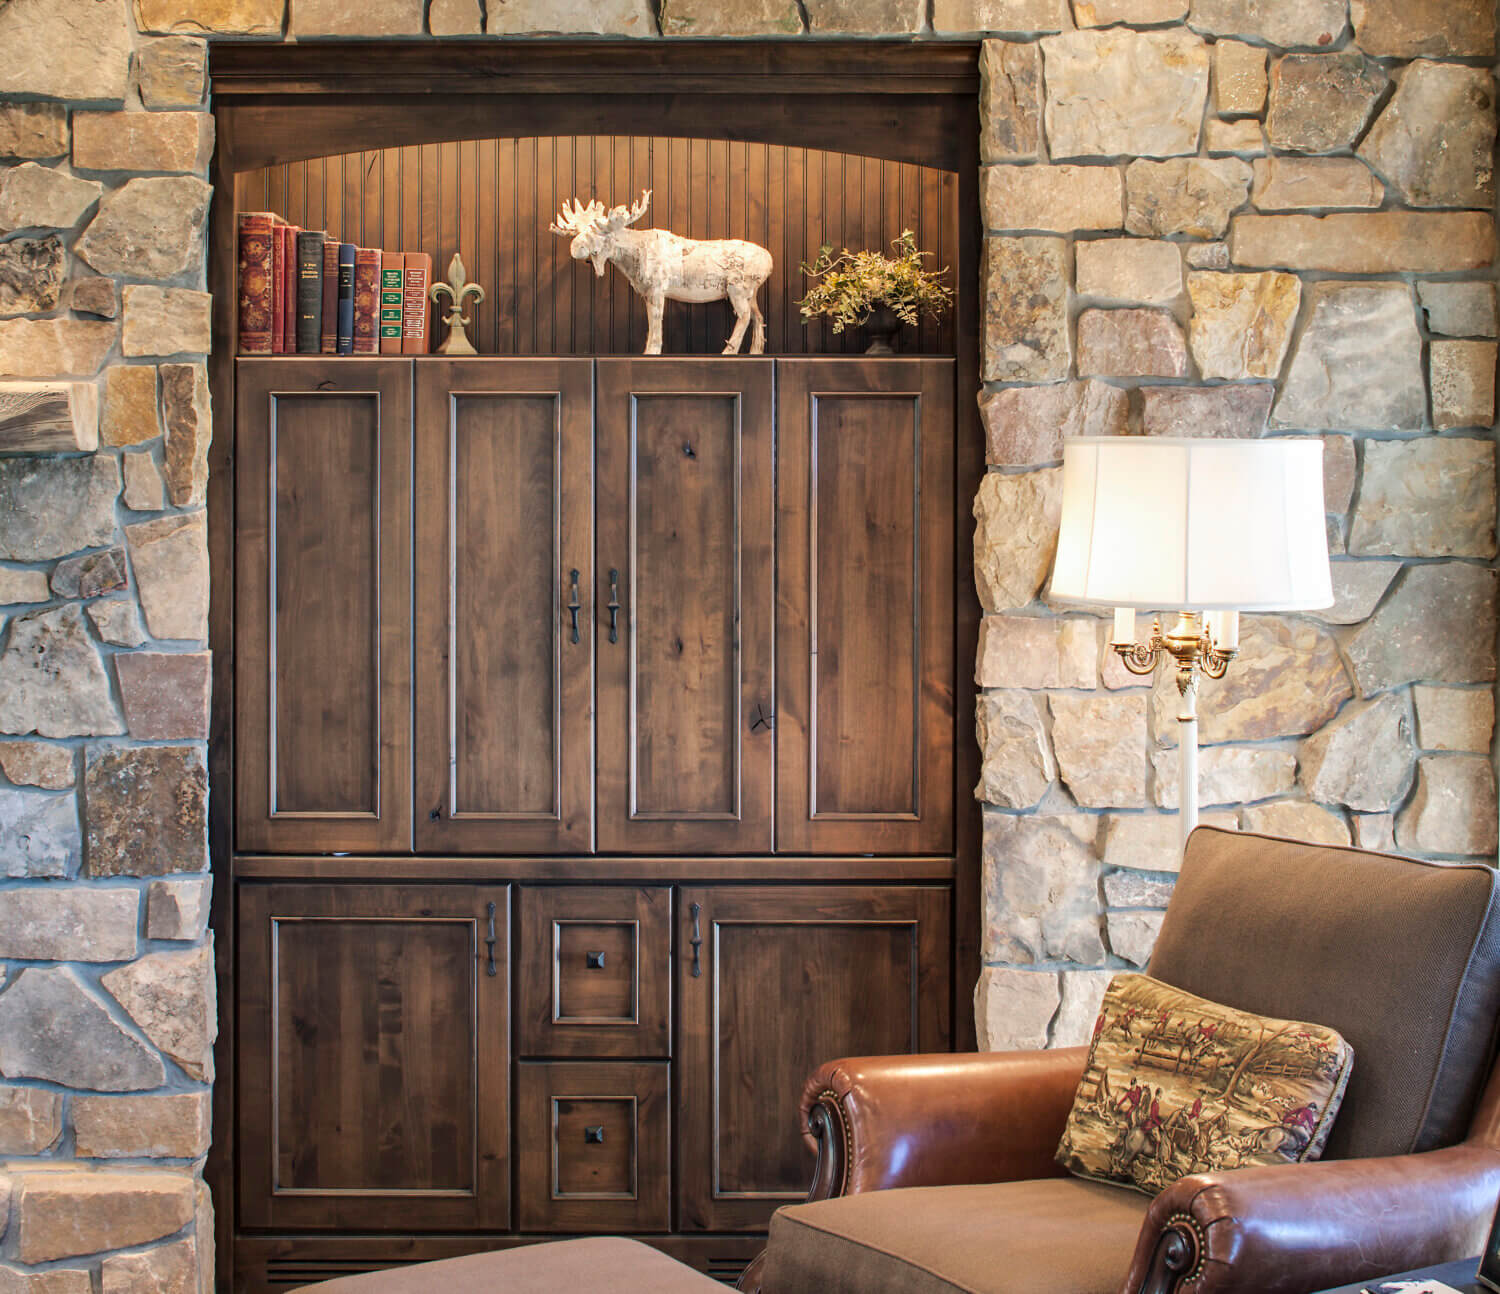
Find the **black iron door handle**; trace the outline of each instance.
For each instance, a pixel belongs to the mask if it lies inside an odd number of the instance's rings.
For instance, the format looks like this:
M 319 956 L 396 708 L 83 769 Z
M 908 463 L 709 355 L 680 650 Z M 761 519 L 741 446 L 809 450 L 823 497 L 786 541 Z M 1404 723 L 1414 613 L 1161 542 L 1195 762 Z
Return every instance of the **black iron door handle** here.
M 701 977 L 702 972 L 701 961 L 701 948 L 702 942 L 700 922 L 701 910 L 701 905 L 694 902 L 691 906 L 692 926 L 693 933 L 690 942 L 692 952 L 691 973 L 692 977 Z
M 492 901 L 487 904 L 488 927 L 487 936 L 485 941 L 487 948 L 487 962 L 486 975 L 494 978 L 497 974 L 497 967 L 495 957 L 495 950 L 497 941 L 496 926 L 496 904 Z
M 618 594 L 618 569 L 611 568 L 609 572 L 610 584 L 610 600 L 607 607 L 610 617 L 608 637 L 611 643 L 618 643 L 618 613 L 620 609 Z
M 579 595 L 579 573 L 578 569 L 571 569 L 570 574 L 570 599 L 567 608 L 571 616 L 571 632 L 570 637 L 571 643 L 576 644 L 580 642 L 579 621 L 579 614 L 581 607 Z

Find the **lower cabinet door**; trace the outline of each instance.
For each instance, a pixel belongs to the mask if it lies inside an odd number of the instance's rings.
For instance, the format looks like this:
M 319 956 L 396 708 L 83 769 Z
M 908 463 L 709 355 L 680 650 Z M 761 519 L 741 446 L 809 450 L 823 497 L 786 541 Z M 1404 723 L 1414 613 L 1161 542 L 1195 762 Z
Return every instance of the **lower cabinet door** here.
M 517 1078 L 518 1228 L 524 1232 L 663 1232 L 670 1227 L 669 1140 L 669 1066 L 665 1063 L 597 1062 L 520 1063 Z
M 238 887 L 238 1111 L 240 1219 L 243 1226 L 374 1230 L 503 1229 L 509 1225 L 508 888 L 401 885 L 243 885 Z
M 815 1158 L 802 1137 L 800 1100 L 805 1078 L 823 1062 L 841 1057 L 945 1050 L 951 1043 L 951 1002 L 949 968 L 950 892 L 941 887 L 687 887 L 679 893 L 677 943 L 680 1016 L 677 1083 L 679 1227 L 684 1230 L 762 1230 L 777 1207 L 806 1198 Z

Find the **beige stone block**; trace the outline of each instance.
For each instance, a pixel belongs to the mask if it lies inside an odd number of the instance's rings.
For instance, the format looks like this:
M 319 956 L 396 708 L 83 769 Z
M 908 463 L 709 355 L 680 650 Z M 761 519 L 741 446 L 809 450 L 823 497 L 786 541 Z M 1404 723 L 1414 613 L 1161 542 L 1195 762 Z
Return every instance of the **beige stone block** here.
M 921 31 L 926 23 L 926 0 L 803 0 L 803 8 L 807 16 L 808 31 L 814 35 L 902 35 Z
M 137 54 L 140 90 L 144 106 L 149 109 L 196 107 L 202 104 L 207 86 L 207 45 L 203 40 L 185 36 L 168 36 L 142 42 Z
M 159 512 L 166 507 L 165 483 L 152 455 L 148 452 L 124 454 L 121 459 L 124 475 L 124 500 L 126 507 L 134 511 Z
M 0 891 L 0 958 L 55 961 L 108 962 L 124 960 L 136 956 L 139 897 L 135 890 L 72 885 L 49 885 Z
M 141 645 L 147 638 L 136 603 L 131 598 L 102 600 L 88 604 L 87 613 L 102 641 L 118 646 L 133 647 Z
M 1278 800 L 1248 807 L 1241 812 L 1242 830 L 1317 844 L 1346 845 L 1351 843 L 1350 829 L 1342 813 L 1305 800 Z
M 92 314 L 105 319 L 117 318 L 120 307 L 119 285 L 112 279 L 96 276 L 73 280 L 69 305 L 76 312 Z
M 1078 295 L 1105 298 L 1113 301 L 1152 304 L 1167 304 L 1181 296 L 1183 289 L 1183 270 L 1180 244 L 1171 241 L 1134 238 L 1112 238 L 1082 241 L 1075 244 L 1075 282 Z
M 122 3 L 101 3 L 97 0 L 12 0 L 0 9 L 0 98 L 16 96 L 119 103 L 126 97 L 132 41 L 127 7 Z
M 428 12 L 428 22 L 429 34 L 436 36 L 460 36 L 481 34 L 483 30 L 483 17 L 480 0 L 431 0 Z
M 1001 32 L 1020 33 L 1054 32 L 1066 29 L 1071 24 L 1067 0 L 934 0 L 932 20 L 933 31 L 948 33 Z
M 1227 243 L 1221 242 L 1211 243 L 1191 243 L 1186 246 L 1186 258 L 1188 266 L 1193 269 L 1227 270 L 1230 266 Z
M 1098 966 L 1105 958 L 1098 903 L 1099 865 L 1093 846 L 1098 820 L 1090 815 L 1014 815 L 991 813 L 985 815 L 982 860 L 985 925 L 982 954 L 986 961 L 1004 961 L 1019 965 L 1061 961 Z
M 424 0 L 296 0 L 291 6 L 289 34 L 293 39 L 333 36 L 358 37 L 385 37 L 424 34 Z
M 115 365 L 106 370 L 101 432 L 104 444 L 112 446 L 129 446 L 143 443 L 162 435 L 157 394 L 157 368 L 150 365 Z
M 45 602 L 50 597 L 46 572 L 0 567 L 0 605 Z
M 201 262 L 203 233 L 212 188 L 203 180 L 191 175 L 137 177 L 104 195 L 95 215 L 74 247 L 76 254 L 101 274 L 126 276 L 136 279 L 166 280 L 187 272 Z
M 982 171 L 982 199 L 987 227 L 993 230 L 1021 230 L 1036 229 L 1061 232 L 1121 229 L 1124 217 L 1124 187 L 1122 173 L 1113 166 L 1051 165 L 991 166 Z
M 0 1084 L 0 1155 L 39 1155 L 49 1149 L 61 1134 L 63 1101 L 60 1093 L 49 1090 Z
M 1353 814 L 1355 844 L 1360 848 L 1383 852 L 1395 852 L 1394 829 L 1394 815 L 1390 813 L 1378 814 Z
M 1390 81 L 1383 68 L 1365 58 L 1356 50 L 1351 49 L 1336 53 L 1286 55 L 1274 61 L 1270 77 L 1267 135 L 1275 148 L 1314 153 L 1335 151 L 1355 144 Z
M 1081 30 L 1043 38 L 1046 130 L 1050 155 L 1055 159 L 1097 156 L 1164 157 L 1196 153 L 1209 85 L 1209 48 L 1197 35 L 1182 29 L 1142 32 L 1120 27 L 1103 30 Z
M 56 318 L 0 320 L 0 376 L 27 378 L 93 377 L 99 371 L 116 340 L 118 329 L 115 323 Z
M 36 1263 L 144 1244 L 180 1230 L 193 1215 L 193 1178 L 188 1172 L 130 1171 L 101 1172 L 40 1171 L 16 1173 L 14 1224 L 18 1233 L 17 1257 L 24 1263 Z
M 213 115 L 207 112 L 181 111 L 149 112 L 109 111 L 78 111 L 73 114 L 72 158 L 74 167 L 90 171 L 205 173 L 213 150 Z
M 1103 839 L 1102 858 L 1105 866 L 1148 872 L 1175 873 L 1181 868 L 1180 823 L 1177 814 L 1147 813 L 1108 814 Z M 1200 814 L 1200 825 L 1232 830 L 1237 828 L 1238 818 L 1234 811 L 1209 811 Z M 1146 906 L 1138 902 L 1127 903 L 1111 897 L 1111 906 Z
M 1255 438 L 1264 434 L 1274 389 L 1269 383 L 1225 384 L 1201 387 L 1179 386 L 1141 387 L 1141 429 L 1145 434 L 1178 437 Z
M 804 30 L 799 8 L 789 0 L 754 0 L 738 5 L 725 5 L 716 0 L 664 0 L 660 12 L 661 31 L 664 36 L 698 37 L 799 35 Z
M 1137 912 L 1111 912 L 1106 915 L 1106 924 L 1111 952 L 1137 967 L 1146 967 L 1166 913 L 1141 911 Z
M 1429 374 L 1432 398 L 1432 424 L 1439 429 L 1462 427 L 1489 427 L 1494 422 L 1497 345 L 1494 341 L 1433 340 L 1429 349 Z
M 1256 38 L 1268 44 L 1286 47 L 1326 47 L 1338 38 L 1345 26 L 1346 0 L 1192 0 L 1188 23 L 1196 30 L 1222 36 L 1238 36 Z
M 1497 846 L 1497 805 L 1495 773 L 1487 755 L 1425 755 L 1418 761 L 1417 784 L 1411 800 L 1396 819 L 1395 838 L 1399 849 L 1421 853 L 1472 856 L 1494 856 Z
M 1200 239 L 1221 239 L 1229 226 L 1231 213 L 1246 202 L 1252 174 L 1250 164 L 1242 158 L 1176 158 L 1158 162 L 1142 158 L 1130 163 L 1126 172 L 1127 211 L 1125 229 L 1131 234 L 1159 237 L 1181 234 Z
M 1494 161 L 1496 133 L 1495 84 L 1489 70 L 1418 60 L 1402 71 L 1395 93 L 1359 147 L 1359 154 L 1384 176 L 1407 204 L 1426 207 L 1475 207 L 1488 210 L 1495 204 Z
M 976 736 L 983 756 L 979 783 L 974 792 L 976 800 L 1004 808 L 1025 809 L 1036 805 L 1046 793 L 1057 773 L 1043 722 L 1040 698 L 1030 693 L 1011 689 L 981 694 L 976 706 Z
M 207 458 L 212 432 L 209 383 L 206 365 L 200 363 L 186 364 L 163 364 L 160 368 L 163 418 L 166 436 L 164 450 L 165 472 L 169 496 L 175 508 L 201 505 L 205 496 L 208 472 Z
M 1035 159 L 1039 154 L 1041 137 L 1041 58 L 1039 45 L 1034 42 L 1012 42 L 987 39 L 982 46 L 980 64 L 981 86 L 980 92 L 981 160 L 986 163 Z
M 991 237 L 985 240 L 981 347 L 981 374 L 984 381 L 1054 381 L 1068 377 L 1072 356 L 1072 344 L 1069 324 L 1067 246 L 1063 239 L 1046 237 L 1008 238 Z
M 0 104 L 0 157 L 23 159 L 50 159 L 65 156 L 69 148 L 68 112 L 65 104 L 53 103 L 27 102 Z
M 214 968 L 211 941 L 193 949 L 150 953 L 101 977 L 101 985 L 118 1000 L 148 1039 L 195 1080 L 210 1081 L 213 1077 L 212 1045 L 217 1033 Z
M 1279 155 L 1255 160 L 1252 200 L 1259 209 L 1270 211 L 1283 211 L 1317 208 L 1372 208 L 1381 206 L 1385 196 L 1384 185 L 1359 159 L 1344 157 L 1300 157 Z
M 1401 58 L 1436 57 L 1486 57 L 1495 54 L 1495 8 L 1488 0 L 1351 0 L 1350 12 L 1358 45 L 1367 53 L 1376 57 Z
M 1059 976 L 1053 971 L 1034 971 L 992 966 L 982 969 L 975 991 L 975 1004 L 978 1050 L 983 1051 L 1036 1051 L 1047 1047 L 1049 1026 L 1060 1004 Z
M 122 350 L 127 357 L 168 356 L 182 353 L 206 355 L 211 345 L 211 294 L 183 288 L 164 288 L 146 285 L 127 285 L 123 291 L 124 306 L 122 340 Z
M 92 1277 L 87 1267 L 54 1267 L 23 1272 L 14 1268 L 0 1267 L 0 1294 L 93 1294 Z M 0 1206 L 8 1202 L 0 1194 Z
M 1199 751 L 1198 799 L 1201 806 L 1243 804 L 1283 794 L 1291 790 L 1295 781 L 1296 758 L 1290 750 L 1269 746 L 1212 746 Z M 1178 752 L 1174 749 L 1159 749 L 1151 752 L 1156 802 L 1159 807 L 1174 809 L 1178 808 Z
M 1450 337 L 1495 337 L 1500 331 L 1500 317 L 1497 313 L 1496 284 L 1489 282 L 1441 282 L 1421 282 L 1417 286 L 1419 301 L 1431 332 Z
M 1185 17 L 1188 9 L 1188 0 L 1073 0 L 1073 12 L 1076 25 L 1081 28 L 1111 26 L 1117 24 L 1144 26 L 1178 21 Z
M 1141 694 L 1104 692 L 1092 695 L 1054 694 L 1048 698 L 1053 719 L 1052 740 L 1059 771 L 1066 787 L 1080 806 L 1091 808 L 1142 807 L 1146 802 L 1145 762 L 1147 701 Z
M 54 737 L 111 735 L 124 732 L 98 652 L 89 638 L 77 603 L 13 616 L 6 648 L 0 658 L 0 733 Z
M 113 657 L 129 734 L 137 740 L 206 740 L 208 736 L 210 677 L 210 654 L 206 652 L 180 652 L 170 653 L 134 652 L 117 654 Z
M 1103 996 L 1115 973 L 1110 970 L 1066 970 L 1061 973 L 1063 991 L 1061 1005 L 1054 1021 L 1050 1046 L 1055 1047 L 1082 1046 L 1089 1041 L 1098 1016 Z
M 144 32 L 199 34 L 281 35 L 287 0 L 134 0 L 137 25 Z
M 1073 436 L 1124 434 L 1128 428 L 1128 397 L 1124 390 L 1103 382 L 1092 380 L 982 392 L 979 398 L 980 415 L 986 429 L 987 461 L 995 466 L 1037 466 L 1061 460 L 1063 440 Z
M 1394 211 L 1338 213 L 1323 216 L 1242 214 L 1234 217 L 1230 234 L 1231 258 L 1235 265 L 1364 274 L 1407 272 L 1457 272 L 1488 267 L 1495 257 L 1495 221 L 1477 212 L 1414 212 Z
M 119 1023 L 96 994 L 84 986 L 75 970 L 64 966 L 23 968 L 0 996 L 0 1028 L 6 1037 L 5 1072 L 11 1079 L 37 1079 L 77 1089 L 103 1091 L 134 1091 L 154 1089 L 164 1081 L 165 1068 L 160 1056 Z M 69 1256 L 80 1251 L 65 1248 L 30 1261 Z M 107 1245 L 79 1246 L 84 1253 Z M 21 1249 L 24 1256 L 27 1244 L 23 1230 Z M 122 1238 L 120 1244 L 135 1243 Z
M 1047 578 L 1056 548 L 1061 502 L 1061 468 L 1051 468 L 1015 475 L 986 474 L 982 479 L 973 509 L 977 524 L 974 539 L 976 580 L 981 605 L 988 612 L 1002 611 L 1025 606 L 1035 600 Z
M 1416 712 L 1418 744 L 1422 750 L 1486 753 L 1490 750 L 1494 734 L 1495 718 L 1495 697 L 1490 689 L 1447 687 L 1419 684 L 1412 689 Z
M 1078 321 L 1078 370 L 1081 376 L 1114 377 L 1184 377 L 1188 375 L 1188 352 L 1182 328 L 1168 311 L 1149 309 L 1090 309 L 1083 312 Z
M 1345 646 L 1361 693 L 1367 696 L 1408 682 L 1487 683 L 1496 678 L 1497 572 L 1464 562 L 1446 561 L 1408 567 L 1395 588 Z
M 1266 149 L 1260 123 L 1255 119 L 1224 120 L 1210 117 L 1205 125 L 1205 149 L 1211 155 L 1243 154 L 1250 155 L 1265 153 Z
M 1188 289 L 1194 311 L 1189 326 L 1189 340 L 1193 356 L 1202 377 L 1230 379 L 1274 379 L 1279 375 L 1291 338 L 1301 300 L 1301 282 L 1295 275 L 1279 273 L 1240 274 L 1197 271 L 1188 276 Z
M 87 1159 L 133 1158 L 164 1158 L 195 1159 L 206 1153 L 211 1139 L 210 1097 L 207 1090 L 119 1096 L 77 1095 L 71 1105 L 77 1157 Z
M 1336 719 L 1304 742 L 1299 752 L 1301 781 L 1312 799 L 1327 804 L 1341 804 L 1360 812 L 1386 812 L 1398 806 L 1410 785 L 1415 750 L 1407 702 L 1397 693 L 1387 693 L 1370 702 L 1347 706 Z
M 127 587 L 128 579 L 124 549 L 116 544 L 103 551 L 78 555 L 60 562 L 53 570 L 50 583 L 54 595 L 66 598 L 89 598 Z
M 136 1294 L 148 1290 L 155 1294 L 196 1294 L 199 1287 L 198 1258 L 194 1239 L 190 1237 L 175 1242 L 128 1254 L 117 1254 L 106 1257 L 101 1264 L 101 1294 Z
M 141 604 L 152 636 L 161 639 L 206 641 L 207 637 L 208 569 L 205 516 L 201 511 L 191 514 L 170 516 L 126 526 L 126 536 Z
M 1323 466 L 1325 511 L 1332 514 L 1343 514 L 1350 508 L 1357 479 L 1358 469 L 1352 437 L 1340 435 L 1323 436 L 1324 452 Z
M 36 456 L 0 457 L 0 559 L 22 562 L 39 562 L 110 543 L 114 537 L 114 504 L 120 490 L 120 474 L 114 458 L 106 455 L 56 458 Z
M 181 941 L 197 941 L 203 937 L 209 921 L 212 883 L 208 876 L 169 878 L 151 881 L 148 888 L 146 933 L 148 938 Z
M 1369 440 L 1365 444 L 1361 491 L 1350 534 L 1349 547 L 1351 554 L 1429 557 L 1458 556 L 1490 558 L 1496 556 L 1495 446 L 1490 440 L 1429 437 L 1402 441 Z
M 487 32 L 490 36 L 550 32 L 645 37 L 656 36 L 656 17 L 649 0 L 518 0 L 487 9 Z M 440 34 L 434 26 L 433 35 Z
M 1265 104 L 1268 86 L 1266 49 L 1235 40 L 1218 40 L 1213 47 L 1213 68 L 1216 110 L 1220 115 L 1229 116 L 1260 113 Z
M 982 687 L 1036 689 L 1059 688 L 1094 689 L 1098 681 L 1098 623 L 1092 618 L 991 616 L 982 618 L 975 681 Z
M 1357 624 L 1369 618 L 1401 568 L 1401 563 L 1386 561 L 1362 561 L 1356 562 L 1336 561 L 1331 564 L 1334 599 L 1332 607 L 1308 611 L 1312 617 L 1333 624 Z
M 48 790 L 60 790 L 73 786 L 76 779 L 74 752 L 71 748 L 38 741 L 14 741 L 0 743 L 0 770 L 10 782 L 22 786 L 30 786 Z

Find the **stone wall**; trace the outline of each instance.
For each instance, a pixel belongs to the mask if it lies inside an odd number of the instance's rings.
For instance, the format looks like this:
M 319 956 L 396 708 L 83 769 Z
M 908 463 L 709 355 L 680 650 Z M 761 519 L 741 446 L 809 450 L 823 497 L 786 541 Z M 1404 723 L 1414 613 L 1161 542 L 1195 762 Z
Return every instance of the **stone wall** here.
M 1109 623 L 1048 604 L 1044 592 L 1058 519 L 1061 443 L 1074 434 L 1321 435 L 1337 604 L 1324 613 L 1246 618 L 1240 653 L 1224 680 L 1202 685 L 1200 797 L 1206 822 L 1303 838 L 1494 861 L 1497 819 L 1493 745 L 1496 618 L 1494 92 L 1495 17 L 1484 0 L 1075 0 L 1010 7 L 1045 34 L 988 41 L 983 52 L 983 194 L 986 249 L 982 408 L 990 467 L 975 505 L 978 584 L 984 614 L 977 667 L 984 818 L 985 969 L 976 1000 L 981 1039 L 992 1048 L 1083 1042 L 1111 974 L 1146 964 L 1177 869 L 1175 686 L 1129 676 L 1108 648 Z
M 1172 881 L 1170 700 L 1127 677 L 1105 654 L 1102 622 L 1039 601 L 1054 541 L 1061 436 L 1087 431 L 1256 435 L 1270 427 L 1326 436 L 1340 603 L 1330 614 L 1250 622 L 1232 675 L 1203 691 L 1204 786 L 1209 820 L 1452 856 L 1495 851 L 1492 763 L 1495 590 L 1491 174 L 1493 14 L 1485 0 L 1351 0 L 1308 0 L 1090 0 L 386 0 L 0 0 L 0 576 L 0 1292 L 187 1291 L 212 1285 L 212 1210 L 203 1183 L 215 1025 L 206 860 L 207 570 L 203 499 L 209 423 L 203 245 L 213 124 L 205 108 L 205 39 L 590 34 L 644 38 L 1005 33 L 984 49 L 985 417 L 992 467 L 976 504 L 983 633 L 977 671 L 985 771 L 986 968 L 978 999 L 981 1035 L 993 1046 L 1066 1042 L 1082 1034 L 1108 970 L 1144 961 Z

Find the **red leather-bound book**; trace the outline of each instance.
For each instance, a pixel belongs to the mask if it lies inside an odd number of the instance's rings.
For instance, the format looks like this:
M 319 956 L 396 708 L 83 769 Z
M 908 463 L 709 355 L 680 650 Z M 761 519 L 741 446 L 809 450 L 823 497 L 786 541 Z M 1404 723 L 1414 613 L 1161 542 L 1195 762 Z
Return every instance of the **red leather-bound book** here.
M 288 225 L 279 217 L 274 217 L 273 236 L 272 303 L 271 311 L 272 353 L 277 355 L 287 353 L 286 326 L 286 267 L 288 260 Z
M 353 350 L 355 354 L 377 354 L 379 350 L 379 304 L 382 252 L 378 249 L 361 248 L 356 251 L 354 293 L 354 335 Z
M 274 254 L 274 215 L 268 212 L 242 212 L 238 218 L 238 321 L 239 353 L 246 355 L 268 355 L 273 353 L 272 319 Z
M 339 241 L 331 236 L 324 246 L 323 304 L 320 350 L 323 355 L 337 354 L 337 314 Z
M 403 354 L 427 354 L 429 347 L 429 305 L 428 296 L 432 263 L 430 254 L 407 252 L 406 259 L 403 313 Z

